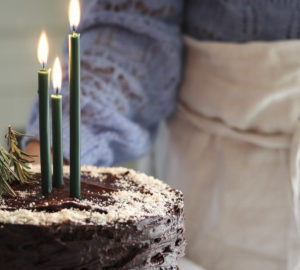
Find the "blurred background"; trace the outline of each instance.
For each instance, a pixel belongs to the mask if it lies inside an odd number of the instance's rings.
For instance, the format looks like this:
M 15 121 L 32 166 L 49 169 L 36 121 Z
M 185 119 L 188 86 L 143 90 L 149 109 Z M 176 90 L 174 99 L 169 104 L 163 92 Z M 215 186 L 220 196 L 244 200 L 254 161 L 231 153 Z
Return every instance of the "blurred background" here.
M 16 131 L 25 131 L 27 121 L 29 117 L 32 102 L 37 96 L 37 72 L 40 68 L 37 58 L 37 47 L 40 34 L 43 29 L 47 31 L 50 49 L 50 53 L 48 63 L 48 67 L 52 67 L 54 59 L 57 55 L 61 56 L 64 41 L 69 30 L 68 17 L 68 0 L 49 0 L 45 1 L 37 0 L 28 0 L 24 1 L 16 0 L 0 0 L 0 89 L 1 93 L 0 98 L 0 145 L 5 146 L 5 141 L 4 136 L 10 123 Z

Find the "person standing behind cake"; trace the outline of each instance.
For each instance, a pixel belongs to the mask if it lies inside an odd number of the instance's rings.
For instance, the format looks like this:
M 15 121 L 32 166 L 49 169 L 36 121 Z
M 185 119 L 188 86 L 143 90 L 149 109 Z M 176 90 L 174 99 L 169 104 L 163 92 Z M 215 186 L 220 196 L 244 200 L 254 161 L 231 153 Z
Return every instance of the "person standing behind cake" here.
M 172 186 L 184 191 L 188 247 L 186 256 L 209 270 L 300 269 L 293 255 L 297 252 L 293 246 L 298 240 L 292 215 L 290 178 L 297 179 L 298 121 L 300 114 L 300 13 L 300 0 L 287 1 L 277 0 L 254 1 L 240 0 L 152 0 L 90 0 L 81 2 L 83 16 L 79 31 L 82 37 L 82 164 L 112 166 L 135 160 L 150 152 L 159 133 L 159 150 L 152 154 L 155 158 L 153 164 L 158 175 Z M 35 102 L 29 123 L 27 133 L 35 135 L 24 142 L 29 153 L 38 153 L 38 110 Z M 64 128 L 64 156 L 69 157 L 68 89 L 63 92 Z M 159 125 L 166 120 L 168 133 L 159 132 Z M 66 56 L 64 78 L 67 87 L 67 60 Z

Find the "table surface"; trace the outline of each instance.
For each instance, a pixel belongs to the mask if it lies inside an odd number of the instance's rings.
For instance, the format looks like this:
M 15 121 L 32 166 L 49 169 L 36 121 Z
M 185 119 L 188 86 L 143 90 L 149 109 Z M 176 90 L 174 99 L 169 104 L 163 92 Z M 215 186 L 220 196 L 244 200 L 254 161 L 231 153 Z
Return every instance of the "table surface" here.
M 205 270 L 205 269 L 197 265 L 189 260 L 185 258 L 184 258 L 179 261 L 179 268 L 182 270 Z

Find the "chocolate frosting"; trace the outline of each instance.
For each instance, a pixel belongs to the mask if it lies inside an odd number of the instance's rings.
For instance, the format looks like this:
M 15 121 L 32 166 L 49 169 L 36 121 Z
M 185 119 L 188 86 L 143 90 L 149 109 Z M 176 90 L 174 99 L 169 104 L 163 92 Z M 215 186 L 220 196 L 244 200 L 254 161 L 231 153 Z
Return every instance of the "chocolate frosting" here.
M 82 224 L 67 219 L 62 222 L 46 224 L 38 220 L 36 224 L 18 222 L 9 222 L 4 220 L 0 221 L 0 269 L 59 269 L 63 270 L 72 269 L 84 270 L 89 269 L 178 269 L 177 259 L 184 255 L 185 244 L 184 233 L 183 202 L 182 193 L 168 187 L 167 191 L 172 195 L 172 200 L 166 200 L 165 214 L 153 216 L 150 211 L 149 215 L 140 216 L 136 218 L 128 216 L 127 220 L 110 219 L 104 222 L 86 218 Z M 154 192 L 145 184 L 139 184 L 132 175 L 131 171 L 123 171 L 122 173 L 106 172 L 96 177 L 87 170 L 82 174 L 82 196 L 81 200 L 69 198 L 69 179 L 65 176 L 65 183 L 62 189 L 55 189 L 49 197 L 45 198 L 40 195 L 40 184 L 22 186 L 15 184 L 13 187 L 19 196 L 15 198 L 3 198 L 0 210 L 8 216 L 17 214 L 18 209 L 25 209 L 32 213 L 51 213 L 55 214 L 64 209 L 83 211 L 90 213 L 98 212 L 104 216 L 108 215 L 107 210 L 115 204 L 117 192 L 121 190 L 134 189 L 136 193 L 142 194 L 144 199 L 147 198 L 147 193 Z M 119 185 L 125 179 L 129 185 Z

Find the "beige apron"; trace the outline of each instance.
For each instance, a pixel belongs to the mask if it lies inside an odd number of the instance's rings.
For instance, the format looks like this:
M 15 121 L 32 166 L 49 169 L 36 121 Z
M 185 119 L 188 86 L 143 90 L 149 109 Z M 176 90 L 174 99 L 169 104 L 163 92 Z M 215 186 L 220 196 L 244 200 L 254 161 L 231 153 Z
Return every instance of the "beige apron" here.
M 258 42 L 239 44 L 208 42 L 199 42 L 190 38 L 185 38 L 188 49 L 187 67 L 184 83 L 181 91 L 179 109 L 176 117 L 170 124 L 168 133 L 162 131 L 155 155 L 154 165 L 157 176 L 183 191 L 185 195 L 185 206 L 188 247 L 186 256 L 209 270 L 269 270 L 300 269 L 299 259 L 300 253 L 295 219 L 293 213 L 297 215 L 299 202 L 299 170 L 295 163 L 299 161 L 297 121 L 300 115 L 300 41 L 273 42 L 269 43 Z

